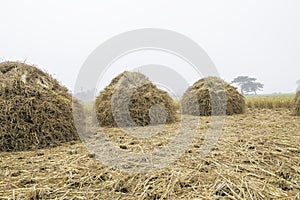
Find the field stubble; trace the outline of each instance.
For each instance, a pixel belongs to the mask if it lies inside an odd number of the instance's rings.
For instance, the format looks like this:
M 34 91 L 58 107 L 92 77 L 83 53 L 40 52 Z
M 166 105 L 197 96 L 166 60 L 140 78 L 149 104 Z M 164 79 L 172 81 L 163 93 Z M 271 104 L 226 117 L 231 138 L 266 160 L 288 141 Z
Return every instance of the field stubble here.
M 8 153 L 0 153 L 0 198 L 5 199 L 273 199 L 300 199 L 300 149 L 299 145 L 300 133 L 299 117 L 290 115 L 290 110 L 286 109 L 250 109 L 243 115 L 227 116 L 224 131 L 217 144 L 207 157 L 201 159 L 198 155 L 206 132 L 209 125 L 210 117 L 196 117 L 201 121 L 193 142 L 178 160 L 164 168 L 144 174 L 132 174 L 109 168 L 98 161 L 88 152 L 83 144 L 79 142 L 67 144 L 60 147 L 31 151 Z M 178 124 L 165 126 L 165 130 L 151 139 L 138 139 L 130 136 L 115 128 L 108 128 L 104 130 L 107 137 L 117 145 L 128 151 L 140 152 L 150 151 L 154 148 L 158 148 L 166 144 Z
M 292 95 L 264 95 L 250 96 L 246 97 L 246 104 L 248 108 L 252 108 L 263 109 L 265 108 L 268 109 L 285 108 L 290 109 L 294 108 L 295 104 L 294 100 L 295 96 L 295 95 L 290 94 Z

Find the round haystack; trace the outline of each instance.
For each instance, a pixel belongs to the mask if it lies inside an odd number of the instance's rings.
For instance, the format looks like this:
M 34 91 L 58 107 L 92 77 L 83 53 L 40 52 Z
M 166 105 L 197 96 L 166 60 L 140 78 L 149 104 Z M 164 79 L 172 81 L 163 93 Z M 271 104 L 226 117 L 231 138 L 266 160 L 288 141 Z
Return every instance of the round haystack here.
M 169 97 L 168 93 L 159 89 L 153 84 L 149 80 L 145 75 L 137 72 L 131 72 L 125 71 L 112 80 L 112 82 L 102 91 L 100 93 L 96 100 L 96 112 L 98 121 L 101 126 L 115 127 L 132 126 L 143 126 L 168 123 L 172 123 L 176 121 L 176 109 L 173 101 L 171 97 Z
M 181 101 L 182 111 L 183 114 L 196 115 L 204 116 L 217 115 L 226 115 L 240 114 L 245 112 L 245 101 L 243 96 L 238 92 L 236 88 L 217 77 L 208 77 L 199 80 L 190 87 L 187 90 L 184 94 Z M 212 108 L 214 109 L 212 112 Z
M 79 139 L 73 122 L 72 107 L 72 98 L 67 89 L 59 84 L 58 82 L 49 75 L 33 66 L 18 62 L 4 62 L 0 64 L 0 151 L 17 151 L 37 149 L 50 146 L 59 146 L 61 143 Z
M 296 94 L 294 101 L 295 105 L 294 111 L 293 114 L 297 116 L 300 116 L 300 92 L 299 90 Z

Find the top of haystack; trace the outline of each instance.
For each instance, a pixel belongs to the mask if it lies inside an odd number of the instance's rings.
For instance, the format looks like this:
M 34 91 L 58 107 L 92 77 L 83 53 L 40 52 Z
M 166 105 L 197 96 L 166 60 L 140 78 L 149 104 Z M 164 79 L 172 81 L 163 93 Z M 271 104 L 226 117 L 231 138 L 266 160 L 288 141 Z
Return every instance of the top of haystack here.
M 108 126 L 112 127 L 121 126 L 144 126 L 157 124 L 170 123 L 176 121 L 176 109 L 173 101 L 165 91 L 159 89 L 144 75 L 138 72 L 131 72 L 125 71 L 113 79 L 109 85 L 102 91 L 100 93 L 96 100 L 97 117 L 101 126 Z
M 227 83 L 221 79 L 217 77 L 208 77 L 200 79 L 196 82 L 190 87 L 187 90 L 184 94 L 181 101 L 182 110 L 183 114 L 200 115 L 206 116 L 215 115 L 226 115 L 239 114 L 244 113 L 245 109 L 245 101 L 243 96 L 238 92 L 236 88 Z
M 34 86 L 37 91 L 39 89 L 44 90 L 53 91 L 58 92 L 64 94 L 68 93 L 68 89 L 60 85 L 57 80 L 53 79 L 49 74 L 40 70 L 34 66 L 19 62 L 13 62 L 7 61 L 9 62 L 4 62 L 0 63 L 0 77 L 2 86 L 6 88 L 10 87 L 15 84 L 30 87 Z

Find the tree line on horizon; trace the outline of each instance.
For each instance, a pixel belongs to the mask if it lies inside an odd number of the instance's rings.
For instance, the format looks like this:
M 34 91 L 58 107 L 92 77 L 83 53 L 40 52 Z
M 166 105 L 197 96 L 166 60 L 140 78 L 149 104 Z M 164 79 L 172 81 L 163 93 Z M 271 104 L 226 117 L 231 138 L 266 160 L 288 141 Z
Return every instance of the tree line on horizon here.
M 242 95 L 248 95 L 252 94 L 257 95 L 258 90 L 259 91 L 262 91 L 265 85 L 257 81 L 257 79 L 252 77 L 246 76 L 238 76 L 232 80 L 230 84 L 234 84 L 238 86 Z M 84 101 L 90 101 L 94 99 L 96 89 L 94 88 L 92 89 L 74 94 L 75 97 Z M 297 86 L 297 87 L 296 91 L 300 91 L 300 78 L 297 82 L 296 80 Z M 176 91 L 177 96 L 183 96 L 181 95 L 185 92 L 183 91 Z
M 231 83 L 237 85 L 240 89 L 241 94 L 246 95 L 253 94 L 257 95 L 258 90 L 259 91 L 262 91 L 265 85 L 259 82 L 258 82 L 256 78 L 254 78 L 247 76 L 239 76 L 235 78 L 234 79 Z M 297 87 L 296 92 L 300 91 L 300 78 L 297 82 L 296 80 Z
M 264 84 L 257 82 L 257 80 L 258 79 L 247 76 L 237 76 L 231 83 L 231 84 L 235 84 L 239 86 L 241 94 L 246 95 L 251 93 L 255 93 L 253 94 L 257 95 L 257 91 L 262 91 L 264 87 Z

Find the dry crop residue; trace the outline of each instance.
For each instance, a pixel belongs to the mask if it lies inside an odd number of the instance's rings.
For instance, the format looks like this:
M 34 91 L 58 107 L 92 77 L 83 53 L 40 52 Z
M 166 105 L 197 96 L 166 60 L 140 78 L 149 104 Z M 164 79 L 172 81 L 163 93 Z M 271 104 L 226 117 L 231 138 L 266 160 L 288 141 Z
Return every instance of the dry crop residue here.
M 246 114 L 227 116 L 224 131 L 216 146 L 206 158 L 199 158 L 198 154 L 206 131 L 209 125 L 210 117 L 197 117 L 200 121 L 199 129 L 192 144 L 179 159 L 165 168 L 146 174 L 131 174 L 110 169 L 96 160 L 93 155 L 86 151 L 82 143 L 68 144 L 59 147 L 34 151 L 8 153 L 4 152 L 0 153 L 0 196 L 7 199 L 88 199 L 207 199 L 299 199 L 300 187 L 300 149 L 299 145 L 300 133 L 299 117 L 290 115 L 290 110 L 281 109 L 275 110 L 249 110 Z M 173 134 L 168 132 L 154 136 L 152 140 L 140 140 L 126 135 L 116 128 L 106 128 L 106 134 L 115 144 L 123 147 L 128 151 L 146 151 L 166 143 L 163 138 Z M 172 130 L 176 124 L 166 126 L 166 130 Z
M 79 139 L 73 122 L 72 107 L 72 97 L 66 87 L 60 85 L 59 82 L 46 73 L 34 66 L 19 62 L 2 62 L 0 65 L 0 151 L 17 151 L 34 149 L 38 149 L 51 146 L 57 146 L 63 143 Z M 78 103 L 77 107 L 81 107 Z

